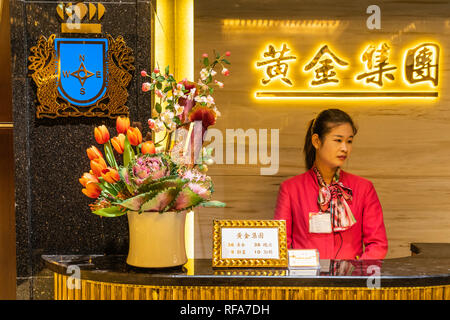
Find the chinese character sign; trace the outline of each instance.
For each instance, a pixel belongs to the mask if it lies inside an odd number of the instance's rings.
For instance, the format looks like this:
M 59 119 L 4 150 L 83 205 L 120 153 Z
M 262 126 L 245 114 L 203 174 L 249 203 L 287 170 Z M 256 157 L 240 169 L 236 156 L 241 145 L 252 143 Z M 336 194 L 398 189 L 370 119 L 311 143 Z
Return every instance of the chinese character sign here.
M 313 88 L 327 84 L 345 86 L 351 84 L 353 90 L 357 86 L 363 88 L 370 86 L 380 89 L 385 87 L 386 83 L 395 83 L 403 80 L 404 84 L 412 85 L 427 82 L 436 87 L 439 82 L 439 59 L 440 49 L 437 44 L 429 42 L 421 43 L 414 47 L 410 46 L 405 48 L 398 49 L 385 42 L 369 43 L 363 50 L 355 53 L 353 61 L 347 57 L 341 57 L 336 54 L 335 48 L 327 44 L 322 45 L 310 61 L 290 54 L 292 47 L 284 43 L 278 50 L 275 44 L 269 44 L 260 55 L 264 58 L 256 62 L 255 66 L 264 73 L 264 78 L 260 78 L 260 82 L 265 86 L 269 86 L 276 81 L 284 83 L 290 87 L 294 86 L 294 79 L 309 78 L 308 83 Z M 348 84 L 348 78 L 353 82 Z
M 265 60 L 257 62 L 257 67 L 264 67 L 267 78 L 260 81 L 265 85 L 274 79 L 280 78 L 280 80 L 289 85 L 292 85 L 292 81 L 287 78 L 287 74 L 289 65 L 285 62 L 296 59 L 296 56 L 286 56 L 286 53 L 291 50 L 284 43 L 279 51 L 275 50 L 274 46 L 269 45 L 267 51 L 262 54 Z
M 222 259 L 279 259 L 278 242 L 278 228 L 222 228 L 221 232 L 222 246 Z
M 398 68 L 394 66 L 390 66 L 388 61 L 390 48 L 386 43 L 383 43 L 377 48 L 373 45 L 368 46 L 362 55 L 362 60 L 365 64 L 366 72 L 361 74 L 357 75 L 356 79 L 359 80 L 365 79 L 365 83 L 373 83 L 381 87 L 383 86 L 383 77 L 384 77 L 390 80 L 395 80 L 393 73 L 390 72 Z
M 334 70 L 333 61 L 340 66 L 347 66 L 350 64 L 344 61 L 336 56 L 328 47 L 327 45 L 324 45 L 316 54 L 311 62 L 310 62 L 305 66 L 304 70 L 308 71 L 313 68 L 319 63 L 320 65 L 314 69 L 315 73 L 314 81 L 313 79 L 310 84 L 314 86 L 329 83 L 337 83 L 340 81 L 335 77 L 336 73 Z M 322 56 L 324 58 L 321 60 Z
M 439 58 L 439 47 L 435 44 L 430 43 L 426 43 L 414 48 L 408 50 L 406 55 L 405 62 L 405 75 L 408 82 L 412 84 L 420 82 L 430 81 L 434 86 L 438 86 Z

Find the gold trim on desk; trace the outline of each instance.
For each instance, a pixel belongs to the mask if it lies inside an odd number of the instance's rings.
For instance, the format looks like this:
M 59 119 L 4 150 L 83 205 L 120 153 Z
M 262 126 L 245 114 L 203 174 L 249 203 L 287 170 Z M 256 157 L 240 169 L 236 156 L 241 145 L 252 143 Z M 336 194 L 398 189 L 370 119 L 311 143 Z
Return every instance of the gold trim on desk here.
M 0 129 L 10 129 L 14 128 L 14 126 L 13 122 L 0 122 Z
M 281 287 L 277 286 L 269 287 L 221 286 L 162 286 L 138 285 L 101 282 L 81 279 L 79 288 L 69 289 L 67 285 L 69 277 L 55 272 L 54 277 L 54 294 L 55 300 L 450 300 L 450 285 L 418 287 L 396 287 L 373 289 L 362 287 Z

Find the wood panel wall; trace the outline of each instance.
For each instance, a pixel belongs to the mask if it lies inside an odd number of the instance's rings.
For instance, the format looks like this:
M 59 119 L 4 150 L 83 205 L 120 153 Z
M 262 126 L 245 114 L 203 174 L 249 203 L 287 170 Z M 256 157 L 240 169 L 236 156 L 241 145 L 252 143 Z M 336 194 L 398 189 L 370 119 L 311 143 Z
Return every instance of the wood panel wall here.
M 227 203 L 227 208 L 196 208 L 195 223 L 195 258 L 210 258 L 212 250 L 212 219 L 272 219 L 279 185 L 285 179 L 304 172 L 302 148 L 307 122 L 325 108 L 339 108 L 349 113 L 360 127 L 354 143 L 352 155 L 343 169 L 371 180 L 374 184 L 382 204 L 389 243 L 388 258 L 408 256 L 410 242 L 450 242 L 450 100 L 449 96 L 450 48 L 450 4 L 446 2 L 398 1 L 381 1 L 381 30 L 369 30 L 366 26 L 368 1 L 255 1 L 236 1 L 200 0 L 195 2 L 195 70 L 197 75 L 201 68 L 200 58 L 203 53 L 231 51 L 231 76 L 225 79 L 225 87 L 216 94 L 216 102 L 222 114 L 215 127 L 225 135 L 227 129 L 279 129 L 279 171 L 274 175 L 260 175 L 261 164 L 240 164 L 217 164 L 210 167 L 216 191 L 214 197 Z M 409 87 L 400 81 L 401 72 L 395 73 L 396 81 L 385 81 L 384 90 L 437 90 L 440 97 L 433 99 L 345 99 L 278 101 L 257 101 L 252 96 L 264 73 L 253 67 L 262 51 L 270 43 L 279 46 L 286 41 L 298 58 L 298 63 L 289 69 L 296 87 L 307 88 L 312 75 L 299 72 L 302 66 L 311 60 L 319 46 L 327 43 L 339 57 L 350 62 L 352 72 L 337 70 L 350 89 L 361 88 L 350 81 L 353 74 L 364 67 L 358 59 L 366 44 L 387 42 L 391 47 L 391 63 L 401 68 L 404 49 L 425 41 L 432 41 L 440 45 L 439 85 L 437 89 L 425 83 Z M 287 21 L 304 21 L 300 27 L 258 27 L 258 20 Z M 238 27 L 225 26 L 227 19 L 235 19 L 257 21 Z M 321 27 L 311 21 L 338 21 L 338 27 Z
M 10 41 L 9 0 L 0 0 L 0 68 L 1 72 L 0 77 L 0 153 L 0 299 L 16 299 L 16 262 L 15 239 L 14 198 L 14 163 L 13 142 L 12 113 L 10 59 Z

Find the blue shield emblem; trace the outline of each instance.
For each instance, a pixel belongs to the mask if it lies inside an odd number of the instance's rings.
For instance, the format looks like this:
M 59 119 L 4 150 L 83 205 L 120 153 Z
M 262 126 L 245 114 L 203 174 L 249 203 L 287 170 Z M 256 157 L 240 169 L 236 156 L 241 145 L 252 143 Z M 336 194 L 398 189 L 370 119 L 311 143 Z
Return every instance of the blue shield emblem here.
M 73 105 L 82 106 L 89 106 L 94 104 L 103 97 L 107 89 L 108 79 L 107 59 L 108 43 L 107 39 L 56 38 L 55 43 L 56 56 L 58 63 L 57 67 L 58 83 L 58 91 L 61 96 Z

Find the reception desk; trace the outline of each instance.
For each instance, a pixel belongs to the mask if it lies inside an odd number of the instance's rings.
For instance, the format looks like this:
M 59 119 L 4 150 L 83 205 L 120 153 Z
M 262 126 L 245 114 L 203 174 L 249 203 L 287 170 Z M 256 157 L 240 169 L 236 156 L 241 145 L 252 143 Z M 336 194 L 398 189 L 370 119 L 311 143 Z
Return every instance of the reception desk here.
M 140 269 L 128 266 L 124 255 L 47 255 L 42 256 L 47 267 L 54 272 L 54 291 L 55 299 L 86 300 L 146 299 L 151 300 L 291 300 L 352 300 L 356 299 L 397 300 L 418 300 L 441 299 L 450 300 L 450 244 L 422 243 L 412 243 L 411 248 L 412 255 L 408 257 L 382 260 L 321 260 L 321 270 L 305 269 L 222 269 L 212 268 L 211 259 L 197 259 L 190 261 L 182 267 L 162 270 Z

